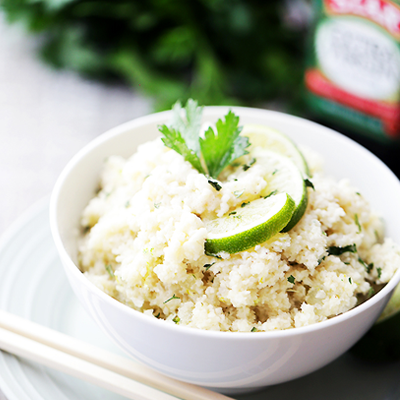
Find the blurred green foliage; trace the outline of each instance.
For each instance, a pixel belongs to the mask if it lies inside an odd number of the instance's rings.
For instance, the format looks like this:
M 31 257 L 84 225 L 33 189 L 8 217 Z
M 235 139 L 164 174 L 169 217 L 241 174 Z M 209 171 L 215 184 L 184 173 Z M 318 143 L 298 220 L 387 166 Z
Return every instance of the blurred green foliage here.
M 259 105 L 276 98 L 292 106 L 298 104 L 303 71 L 304 45 L 305 32 L 301 29 L 291 29 L 284 22 L 283 0 L 53 0 L 0 0 L 0 5 L 9 22 L 22 22 L 30 32 L 41 36 L 41 56 L 54 67 L 72 69 L 96 79 L 118 79 L 127 82 L 134 88 L 154 97 L 156 110 L 167 109 L 178 99 L 184 102 L 190 97 L 197 99 L 200 104 L 224 104 Z

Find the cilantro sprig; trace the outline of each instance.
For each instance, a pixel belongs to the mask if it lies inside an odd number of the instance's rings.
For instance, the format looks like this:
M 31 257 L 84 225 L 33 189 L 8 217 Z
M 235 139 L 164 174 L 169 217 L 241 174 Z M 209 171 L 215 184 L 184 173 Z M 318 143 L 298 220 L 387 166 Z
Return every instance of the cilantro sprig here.
M 195 100 L 189 99 L 184 109 L 179 102 L 174 105 L 173 110 L 173 116 L 171 126 L 163 125 L 159 126 L 159 130 L 163 135 L 162 140 L 165 145 L 174 150 L 183 156 L 185 160 L 191 163 L 193 167 L 206 176 L 217 179 L 222 170 L 238 158 L 248 153 L 246 149 L 250 144 L 248 138 L 239 135 L 242 129 L 239 125 L 239 117 L 234 114 L 231 110 L 225 115 L 223 120 L 219 119 L 216 124 L 216 133 L 211 126 L 205 131 L 204 137 L 200 137 L 201 121 L 203 107 L 199 107 Z

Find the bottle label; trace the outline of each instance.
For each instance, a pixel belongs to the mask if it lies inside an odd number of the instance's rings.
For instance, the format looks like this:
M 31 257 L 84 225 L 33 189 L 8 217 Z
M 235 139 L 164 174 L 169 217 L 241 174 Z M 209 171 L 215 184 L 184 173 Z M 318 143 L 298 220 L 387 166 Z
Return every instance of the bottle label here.
M 306 85 L 310 92 L 318 96 L 329 100 L 349 109 L 365 115 L 364 122 L 370 117 L 377 119 L 381 122 L 381 129 L 390 136 L 397 136 L 400 132 L 400 49 L 399 45 L 400 31 L 400 8 L 391 2 L 383 0 L 324 0 L 323 5 L 323 15 L 316 24 L 313 46 L 314 56 L 314 64 L 307 69 L 305 77 Z M 352 116 L 351 111 L 341 115 L 348 119 Z M 358 118 L 358 124 L 362 121 Z

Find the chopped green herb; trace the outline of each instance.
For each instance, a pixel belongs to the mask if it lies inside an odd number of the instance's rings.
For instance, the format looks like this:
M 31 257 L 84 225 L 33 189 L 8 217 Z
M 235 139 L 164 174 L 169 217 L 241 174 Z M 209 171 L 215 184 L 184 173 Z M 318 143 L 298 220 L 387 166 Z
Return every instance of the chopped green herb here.
M 162 303 L 165 304 L 172 300 L 176 299 L 180 299 L 181 298 L 174 295 L 176 294 L 173 294 L 173 296 Z
M 237 190 L 239 191 L 234 191 L 233 193 L 238 199 L 244 192 L 244 190 L 239 190 L 241 191 Z
M 291 275 L 286 279 L 292 284 L 296 283 L 295 282 L 295 277 L 294 279 L 293 275 Z
M 358 262 L 362 264 L 365 268 L 367 273 L 369 274 L 373 268 L 374 264 L 372 263 L 368 264 L 359 257 L 358 258 Z
M 156 315 L 155 316 L 156 318 L 160 318 L 160 312 Z
M 352 280 L 350 276 L 348 279 L 350 284 L 352 284 Z
M 178 323 L 180 320 L 181 319 L 177 316 L 175 316 L 172 321 L 177 324 L 178 324 Z
M 154 203 L 154 207 L 157 209 L 160 207 L 161 203 L 161 202 L 157 203 Z
M 109 275 L 112 279 L 116 279 L 115 278 L 114 272 L 111 265 L 110 264 L 107 264 L 106 266 L 105 264 L 105 268 Z
M 332 255 L 337 256 L 342 254 L 346 252 L 350 252 L 355 253 L 357 252 L 356 245 L 354 244 L 346 246 L 342 247 L 334 246 L 329 246 L 327 250 L 329 255 Z
M 374 269 L 374 263 L 368 264 L 360 257 L 358 257 L 358 262 L 363 265 L 368 275 L 372 270 L 373 267 Z
M 378 275 L 378 279 L 381 278 L 382 270 L 383 269 L 378 267 L 377 270 Z
M 267 199 L 267 198 L 276 194 L 277 194 L 277 192 L 279 191 L 275 190 L 271 192 L 267 195 L 263 197 L 265 198 L 263 199 Z
M 208 271 L 210 267 L 214 265 L 216 263 L 214 262 L 210 264 L 206 264 L 202 267 L 204 267 L 206 271 Z
M 361 196 L 361 193 L 360 192 L 356 192 L 357 195 Z
M 237 212 L 235 211 L 233 211 L 228 214 L 229 216 L 237 214 Z
M 221 171 L 235 160 L 243 155 L 248 154 L 245 149 L 250 145 L 248 137 L 239 135 L 242 129 L 239 125 L 239 118 L 231 110 L 225 115 L 224 120 L 219 119 L 216 124 L 217 135 L 210 126 L 204 134 L 204 138 L 200 136 L 202 109 L 195 100 L 189 99 L 184 109 L 179 102 L 174 105 L 173 110 L 173 120 L 170 128 L 165 125 L 159 126 L 159 130 L 163 135 L 162 141 L 168 147 L 174 150 L 180 154 L 196 168 L 199 172 L 212 177 L 217 178 Z M 203 168 L 201 160 L 203 158 L 207 171 Z M 182 110 L 186 117 L 182 118 Z
M 278 169 L 275 169 L 272 173 L 272 175 L 275 175 L 278 171 Z
M 314 184 L 307 178 L 305 179 L 304 180 L 306 187 L 309 187 L 313 189 L 314 191 L 315 189 Z
M 241 219 L 243 217 L 240 215 L 234 215 L 233 218 Z
M 358 232 L 356 233 L 360 233 L 362 229 L 362 228 L 359 221 L 359 220 L 357 212 L 354 216 L 354 219 L 356 224 L 358 228 Z
M 254 326 L 251 330 L 251 332 L 257 332 L 257 328 L 255 327 Z
M 256 159 L 254 158 L 248 163 L 250 164 L 246 164 L 243 166 L 243 170 L 246 171 L 256 162 Z
M 241 208 L 242 208 L 248 205 L 250 202 L 244 202 L 241 204 Z
M 367 295 L 369 297 L 373 296 L 375 293 L 375 291 L 373 287 L 370 287 L 368 292 Z
M 319 259 L 318 260 L 318 265 L 319 265 L 325 260 L 326 256 L 324 256 Z
M 214 187 L 215 190 L 220 191 L 222 188 L 222 186 L 217 182 L 209 179 L 208 182 L 212 187 Z

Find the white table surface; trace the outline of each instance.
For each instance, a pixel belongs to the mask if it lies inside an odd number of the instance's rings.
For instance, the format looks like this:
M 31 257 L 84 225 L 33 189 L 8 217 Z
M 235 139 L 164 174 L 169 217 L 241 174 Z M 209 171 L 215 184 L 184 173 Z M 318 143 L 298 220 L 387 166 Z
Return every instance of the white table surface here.
M 70 158 L 89 141 L 110 128 L 151 111 L 151 101 L 123 87 L 113 87 L 85 80 L 71 73 L 51 70 L 37 59 L 35 51 L 36 41 L 17 28 L 8 26 L 0 13 L 0 192 L 0 236 L 27 209 L 38 200 L 50 194 L 57 177 Z M 5 399 L 0 387 L 0 400 Z

